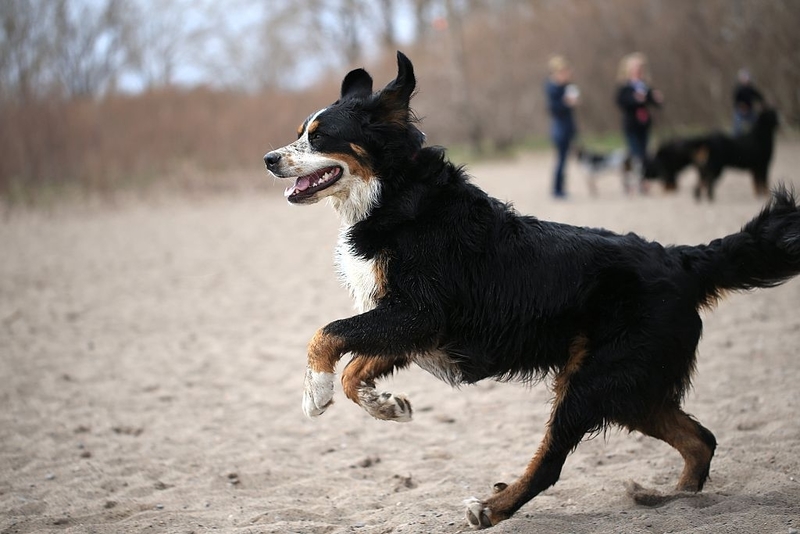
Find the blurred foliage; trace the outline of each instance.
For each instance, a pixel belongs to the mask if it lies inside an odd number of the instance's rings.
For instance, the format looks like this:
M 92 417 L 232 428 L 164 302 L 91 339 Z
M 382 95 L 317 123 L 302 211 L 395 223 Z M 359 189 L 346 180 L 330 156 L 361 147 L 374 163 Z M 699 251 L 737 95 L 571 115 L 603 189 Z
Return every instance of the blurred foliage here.
M 466 147 L 473 152 L 504 154 L 516 147 L 543 146 L 549 126 L 542 92 L 548 58 L 557 53 L 568 57 L 582 92 L 577 117 L 584 144 L 605 148 L 618 145 L 619 114 L 613 103 L 619 60 L 634 50 L 647 54 L 652 84 L 665 94 L 665 105 L 656 115 L 656 139 L 704 129 L 728 129 L 732 112 L 731 93 L 737 70 L 747 67 L 763 93 L 789 126 L 800 124 L 800 3 L 795 0 L 476 0 L 272 0 L 264 2 L 195 0 L 3 0 L 0 4 L 0 195 L 24 198 L 27 188 L 55 190 L 68 183 L 93 191 L 112 191 L 128 183 L 151 182 L 178 169 L 200 169 L 212 173 L 243 166 L 260 175 L 262 154 L 293 139 L 298 122 L 337 97 L 340 80 L 348 69 L 366 65 L 379 88 L 395 75 L 394 52 L 399 47 L 413 59 L 420 87 L 413 103 L 430 143 Z

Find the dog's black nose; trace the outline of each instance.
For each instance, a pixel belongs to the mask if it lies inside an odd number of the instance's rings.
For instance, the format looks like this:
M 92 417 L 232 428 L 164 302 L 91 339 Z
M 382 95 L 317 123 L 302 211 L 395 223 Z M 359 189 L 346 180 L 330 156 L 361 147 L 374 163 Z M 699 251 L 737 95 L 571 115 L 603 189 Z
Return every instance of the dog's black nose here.
M 267 153 L 264 157 L 264 161 L 268 168 L 272 168 L 274 166 L 280 161 L 281 157 L 280 153 L 274 151 Z

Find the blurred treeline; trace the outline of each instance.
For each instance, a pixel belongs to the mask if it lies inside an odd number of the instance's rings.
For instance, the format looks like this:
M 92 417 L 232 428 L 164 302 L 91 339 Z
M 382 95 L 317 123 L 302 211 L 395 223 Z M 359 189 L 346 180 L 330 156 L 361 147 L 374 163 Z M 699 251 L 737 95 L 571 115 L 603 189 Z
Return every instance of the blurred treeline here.
M 78 184 L 92 190 L 112 190 L 125 183 L 156 179 L 181 167 L 213 172 L 234 168 L 250 168 L 260 173 L 261 157 L 269 148 L 291 141 L 297 125 L 312 111 L 336 99 L 341 78 L 350 67 L 367 66 L 379 87 L 394 76 L 394 51 L 401 48 L 415 62 L 420 92 L 413 103 L 431 143 L 499 149 L 546 135 L 548 124 L 542 91 L 549 56 L 564 54 L 574 66 L 575 79 L 583 91 L 578 122 L 583 135 L 616 132 L 620 120 L 613 102 L 619 60 L 630 51 L 642 51 L 649 57 L 653 85 L 663 90 L 667 103 L 657 116 L 657 133 L 662 137 L 691 129 L 729 128 L 732 89 L 738 69 L 748 67 L 759 87 L 790 126 L 800 124 L 800 0 L 265 0 L 260 3 L 243 0 L 0 0 L 0 195 L 41 185 Z

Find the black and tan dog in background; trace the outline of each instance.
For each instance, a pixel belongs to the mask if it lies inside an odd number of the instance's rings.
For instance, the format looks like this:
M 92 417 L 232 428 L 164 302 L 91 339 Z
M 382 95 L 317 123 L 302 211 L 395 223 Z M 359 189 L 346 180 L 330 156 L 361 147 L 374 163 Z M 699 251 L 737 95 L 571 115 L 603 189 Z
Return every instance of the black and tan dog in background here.
M 513 484 L 497 484 L 491 497 L 467 500 L 467 520 L 476 528 L 488 527 L 512 516 L 522 506 L 557 481 L 566 458 L 585 436 L 615 424 L 662 440 L 676 448 L 686 461 L 677 488 L 699 492 L 705 483 L 716 444 L 713 434 L 680 408 L 694 369 L 701 328 L 700 308 L 713 306 L 725 291 L 775 286 L 800 272 L 800 210 L 791 194 L 779 189 L 762 212 L 737 233 L 699 246 L 663 246 L 632 234 L 618 235 L 602 229 L 582 228 L 526 217 L 472 185 L 463 170 L 447 161 L 441 148 L 427 147 L 408 104 L 416 86 L 411 62 L 398 52 L 398 77 L 375 93 L 370 76 L 360 68 L 345 76 L 338 101 L 313 114 L 300 126 L 298 140 L 265 156 L 266 167 L 277 177 L 292 180 L 284 194 L 291 204 L 312 204 L 327 197 L 343 224 L 336 252 L 338 268 L 358 307 L 357 315 L 331 322 L 317 331 L 309 345 L 303 406 L 307 416 L 320 416 L 333 402 L 336 363 L 346 354 L 353 356 L 340 375 L 345 395 L 379 420 L 410 421 L 413 412 L 408 398 L 377 389 L 376 380 L 414 363 L 454 386 L 487 378 L 533 380 L 552 376 L 555 398 L 543 441 L 525 471 Z
M 757 197 L 766 197 L 769 193 L 769 168 L 774 154 L 775 136 L 779 123 L 776 111 L 770 108 L 764 108 L 760 113 L 751 129 L 745 134 L 734 136 L 721 132 L 711 133 L 694 137 L 673 139 L 660 145 L 651 163 L 654 170 L 663 180 L 667 190 L 677 189 L 677 176 L 686 167 L 691 165 L 697 168 L 699 177 L 694 193 L 696 199 L 701 200 L 704 193 L 710 202 L 714 200 L 715 187 L 725 169 L 734 168 L 751 172 L 754 191 Z

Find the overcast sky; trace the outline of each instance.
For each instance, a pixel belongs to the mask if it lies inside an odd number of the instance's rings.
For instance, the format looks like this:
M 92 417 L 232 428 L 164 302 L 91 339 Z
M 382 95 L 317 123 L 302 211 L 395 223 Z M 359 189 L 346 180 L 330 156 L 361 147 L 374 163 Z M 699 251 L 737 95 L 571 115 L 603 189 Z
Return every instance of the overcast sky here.
M 239 45 L 245 54 L 257 54 L 259 43 L 259 21 L 265 20 L 264 11 L 287 0 L 268 0 L 257 3 L 245 0 L 218 0 L 212 4 L 216 19 L 215 24 L 231 35 L 240 35 Z M 193 50 L 175 67 L 174 82 L 185 86 L 224 83 L 227 76 L 221 74 L 223 80 L 213 79 L 216 75 L 209 72 L 208 64 L 218 64 L 223 71 L 227 62 L 225 53 L 220 40 L 212 38 L 202 40 L 202 50 Z M 206 9 L 191 7 L 197 4 L 186 0 L 137 0 L 147 15 L 153 17 L 166 16 L 170 8 L 180 14 L 178 18 L 184 26 L 182 30 L 188 33 L 193 29 L 207 26 Z M 316 81 L 328 59 L 298 53 L 294 72 L 288 87 L 301 88 L 312 84 Z M 414 29 L 411 2 L 396 2 L 395 31 L 399 43 L 409 43 L 413 38 Z M 120 88 L 126 91 L 137 92 L 145 87 L 145 80 L 136 73 L 126 72 L 119 79 Z M 364 49 L 368 60 L 371 51 L 377 48 L 367 43 Z M 332 25 L 337 25 L 339 21 L 331 20 Z M 306 0 L 288 0 L 293 3 Z M 344 69 L 354 66 L 343 65 Z

